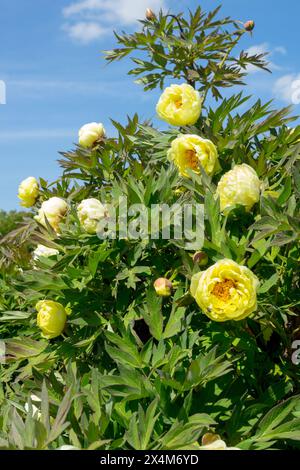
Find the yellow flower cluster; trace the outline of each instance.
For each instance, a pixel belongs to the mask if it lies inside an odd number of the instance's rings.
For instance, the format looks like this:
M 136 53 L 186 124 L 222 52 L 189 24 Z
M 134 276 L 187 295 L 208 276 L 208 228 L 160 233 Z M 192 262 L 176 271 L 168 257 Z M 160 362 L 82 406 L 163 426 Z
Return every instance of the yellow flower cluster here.
M 179 134 L 172 142 L 167 154 L 168 159 L 174 163 L 178 170 L 180 175 L 184 177 L 190 177 L 190 171 L 201 175 L 201 167 L 209 176 L 213 176 L 220 167 L 218 159 L 218 152 L 216 147 L 212 141 L 195 134 Z M 227 213 L 236 205 L 243 205 L 247 211 L 251 210 L 254 204 L 258 202 L 260 197 L 261 183 L 254 169 L 245 163 L 241 165 L 235 165 L 233 169 L 224 174 L 220 180 L 217 189 L 217 194 L 220 199 L 220 207 L 222 212 Z M 172 125 L 181 126 L 195 124 L 199 118 L 201 113 L 201 98 L 199 93 L 187 84 L 180 85 L 172 85 L 164 90 L 156 106 L 158 116 Z
M 239 321 L 255 311 L 257 306 L 256 293 L 259 279 L 247 268 L 227 258 L 216 263 L 205 271 L 197 273 L 192 277 L 190 289 L 192 295 L 204 313 L 211 319 L 218 322 L 230 320 Z M 174 163 L 182 177 L 191 177 L 190 171 L 201 175 L 202 169 L 211 177 L 220 169 L 218 150 L 213 142 L 194 133 L 185 135 L 181 133 L 172 141 L 167 154 L 168 160 Z M 216 194 L 220 199 L 220 210 L 226 214 L 234 205 L 243 205 L 248 212 L 260 198 L 261 183 L 254 169 L 247 164 L 237 165 L 222 176 L 218 184 Z M 196 124 L 201 115 L 202 99 L 200 93 L 188 84 L 167 87 L 159 99 L 156 108 L 159 117 L 174 126 L 187 126 Z M 36 307 L 38 311 L 37 322 L 45 337 L 53 338 L 61 334 L 66 322 L 66 309 L 60 304 L 49 299 L 38 303 Z M 96 199 L 90 198 L 82 201 L 77 208 L 78 219 L 86 232 L 92 234 L 96 233 L 98 224 L 107 214 L 106 206 Z M 68 203 L 59 197 L 53 197 L 43 202 L 35 219 L 46 227 L 46 220 L 57 233 L 60 225 L 68 210 Z M 82 147 L 90 148 L 106 135 L 102 123 L 88 123 L 79 130 L 79 143 Z M 35 204 L 39 194 L 39 185 L 35 178 L 29 177 L 20 184 L 19 197 L 23 206 L 30 207 Z M 172 284 L 168 279 L 158 278 L 153 285 L 158 296 L 166 297 L 172 294 Z M 59 252 L 39 245 L 33 255 L 35 260 L 42 256 L 52 256 Z M 219 440 L 220 448 L 224 447 L 223 441 Z

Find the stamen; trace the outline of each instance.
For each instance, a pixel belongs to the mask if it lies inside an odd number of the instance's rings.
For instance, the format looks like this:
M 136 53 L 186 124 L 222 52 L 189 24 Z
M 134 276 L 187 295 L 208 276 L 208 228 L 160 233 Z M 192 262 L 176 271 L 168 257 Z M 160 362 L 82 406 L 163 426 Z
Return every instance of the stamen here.
M 225 279 L 225 280 L 221 282 L 217 282 L 211 292 L 214 295 L 220 299 L 224 301 L 228 301 L 230 297 L 230 289 L 235 288 L 236 286 L 235 282 L 229 279 Z
M 183 103 L 182 104 L 182 100 L 181 98 L 175 101 L 175 105 L 177 109 L 181 108 Z
M 199 162 L 195 150 L 189 149 L 185 151 L 186 159 L 186 163 L 187 167 L 192 169 L 195 171 L 197 171 L 199 167 Z

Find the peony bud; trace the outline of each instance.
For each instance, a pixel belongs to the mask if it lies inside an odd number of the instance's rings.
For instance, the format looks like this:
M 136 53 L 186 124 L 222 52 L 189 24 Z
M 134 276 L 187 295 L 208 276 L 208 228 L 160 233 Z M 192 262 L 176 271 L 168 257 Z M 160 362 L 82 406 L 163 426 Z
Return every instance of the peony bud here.
M 27 208 L 32 207 L 35 203 L 39 194 L 39 185 L 35 177 L 28 177 L 27 179 L 23 180 L 19 186 L 18 198 L 21 200 L 20 205 Z
M 207 265 L 208 261 L 208 256 L 205 252 L 199 251 L 201 252 L 196 252 L 193 257 L 193 261 L 194 263 L 200 265 L 198 266 L 203 266 Z
M 101 123 L 92 122 L 92 123 L 85 124 L 85 125 L 81 127 L 78 134 L 79 136 L 79 143 L 82 147 L 89 148 L 93 146 L 97 141 L 105 136 L 105 130 L 103 124 Z
M 36 310 L 38 311 L 37 320 L 37 324 L 42 331 L 42 335 L 49 340 L 58 336 L 63 332 L 66 322 L 67 318 L 67 314 L 65 309 L 62 304 L 53 301 L 47 300 L 39 301 L 36 306 Z
M 246 211 L 250 211 L 255 203 L 259 202 L 260 196 L 261 183 L 254 169 L 245 163 L 240 165 L 235 165 L 234 168 L 223 175 L 220 180 L 217 187 L 217 193 L 220 198 L 220 207 L 222 212 L 227 213 L 233 205 L 241 205 L 245 207 Z
M 82 226 L 86 232 L 92 234 L 96 233 L 98 224 L 101 219 L 105 218 L 107 214 L 107 210 L 105 206 L 98 200 L 94 198 L 89 198 L 91 199 L 86 199 L 81 202 L 78 207 L 77 210 L 78 217 Z
M 206 433 L 202 436 L 201 443 L 203 445 L 208 445 L 216 441 L 221 439 L 221 437 L 219 435 L 211 433 Z
M 149 8 L 147 8 L 146 11 L 146 15 L 145 15 L 147 20 L 151 21 L 155 19 L 156 17 L 155 13 Z
M 35 218 L 39 223 L 46 227 L 47 227 L 46 218 L 53 229 L 57 232 L 59 231 L 59 225 L 65 215 L 66 215 L 68 208 L 66 201 L 58 197 L 53 197 L 48 200 L 43 202 L 41 207 L 38 213 Z
M 255 26 L 255 22 L 252 20 L 247 21 L 245 24 L 244 22 L 244 27 L 246 31 L 250 32 L 253 31 L 253 30 Z
M 39 244 L 35 250 L 33 252 L 33 260 L 37 260 L 41 258 L 42 257 L 47 257 L 54 256 L 60 253 L 59 252 L 59 251 L 55 249 L 47 247 L 41 244 Z
M 154 283 L 154 287 L 157 294 L 157 295 L 161 296 L 166 297 L 170 296 L 172 292 L 172 282 L 165 278 L 158 278 Z

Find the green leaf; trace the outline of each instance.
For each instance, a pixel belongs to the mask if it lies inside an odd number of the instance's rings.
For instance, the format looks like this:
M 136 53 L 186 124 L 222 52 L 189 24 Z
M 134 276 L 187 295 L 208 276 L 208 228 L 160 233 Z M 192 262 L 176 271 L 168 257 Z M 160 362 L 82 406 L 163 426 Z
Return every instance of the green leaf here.
M 161 309 L 162 309 L 162 299 L 155 293 L 154 289 L 150 288 L 147 293 L 146 304 L 143 314 L 144 319 L 148 326 L 153 337 L 159 341 L 162 339 L 163 329 L 163 317 Z

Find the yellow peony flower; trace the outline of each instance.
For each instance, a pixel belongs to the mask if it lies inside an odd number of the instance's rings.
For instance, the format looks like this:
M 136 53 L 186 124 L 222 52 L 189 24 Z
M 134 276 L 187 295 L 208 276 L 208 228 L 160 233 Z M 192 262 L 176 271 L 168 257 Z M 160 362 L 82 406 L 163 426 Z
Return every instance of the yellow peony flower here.
M 250 211 L 255 203 L 259 202 L 260 195 L 261 183 L 254 169 L 247 164 L 235 165 L 234 168 L 223 175 L 218 184 L 217 193 L 220 198 L 220 207 L 222 212 L 228 212 L 230 207 L 238 204 L 244 206 L 248 212 Z
M 96 233 L 99 221 L 107 216 L 107 210 L 105 206 L 98 200 L 94 198 L 89 198 L 91 199 L 86 199 L 82 201 L 79 205 L 77 209 L 77 213 L 81 224 L 87 233 L 93 234 Z
M 193 170 L 196 173 L 200 174 L 200 167 L 202 167 L 208 175 L 212 175 L 215 171 L 218 160 L 218 154 L 215 145 L 209 140 L 196 135 L 181 135 L 172 141 L 171 147 L 168 152 L 168 159 L 174 162 L 182 176 L 189 177 L 187 169 Z
M 259 282 L 256 276 L 246 266 L 241 266 L 232 260 L 228 259 L 224 259 L 219 261 L 205 271 L 197 273 L 192 277 L 190 289 L 192 295 L 204 313 L 211 319 L 218 322 L 223 322 L 229 320 L 233 320 L 237 321 L 246 317 L 256 310 L 257 306 L 257 300 L 256 293 Z
M 94 143 L 105 135 L 105 130 L 103 125 L 104 124 L 100 123 L 93 122 L 91 123 L 86 124 L 80 128 L 79 133 L 79 144 L 83 147 L 87 148 L 92 147 Z
M 157 114 L 161 119 L 174 126 L 179 126 L 192 125 L 196 123 L 201 113 L 202 101 L 200 93 L 191 86 L 187 84 L 178 85 L 174 84 L 165 89 L 160 97 L 156 107 Z
M 39 194 L 39 185 L 37 180 L 33 177 L 28 177 L 27 179 L 23 180 L 19 186 L 18 198 L 21 200 L 20 205 L 27 208 L 32 207 L 35 203 Z
M 45 216 L 53 229 L 57 232 L 59 231 L 59 225 L 65 215 L 66 215 L 68 208 L 66 201 L 58 197 L 53 197 L 48 200 L 42 203 L 42 205 L 38 213 L 34 218 L 40 223 L 47 228 Z
M 45 300 L 43 301 L 39 301 L 36 306 L 36 310 L 38 311 L 37 320 L 37 324 L 42 331 L 43 336 L 48 339 L 54 338 L 58 336 L 63 332 L 66 322 L 67 318 L 67 314 L 65 309 L 62 304 L 49 300 Z
M 172 282 L 165 278 L 158 278 L 154 283 L 154 287 L 157 294 L 157 295 L 165 297 L 170 296 L 172 292 Z

